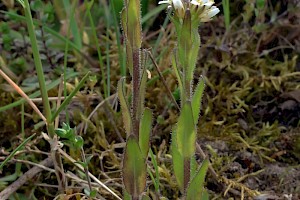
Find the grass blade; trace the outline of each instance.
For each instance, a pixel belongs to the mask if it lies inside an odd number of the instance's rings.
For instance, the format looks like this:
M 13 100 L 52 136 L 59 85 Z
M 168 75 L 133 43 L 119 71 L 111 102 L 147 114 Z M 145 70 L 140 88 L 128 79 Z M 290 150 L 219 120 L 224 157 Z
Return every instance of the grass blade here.
M 36 134 L 35 133 L 29 137 L 22 142 L 18 147 L 14 149 L 12 153 L 2 162 L 0 166 L 0 170 L 2 170 L 3 166 L 17 153 L 17 151 L 21 150 L 21 148 L 33 138 Z
M 60 106 L 52 116 L 51 121 L 53 122 L 58 115 L 69 103 L 79 90 L 84 84 L 88 77 L 90 73 L 89 71 L 82 79 L 79 83 L 74 89 L 71 93 L 63 102 Z

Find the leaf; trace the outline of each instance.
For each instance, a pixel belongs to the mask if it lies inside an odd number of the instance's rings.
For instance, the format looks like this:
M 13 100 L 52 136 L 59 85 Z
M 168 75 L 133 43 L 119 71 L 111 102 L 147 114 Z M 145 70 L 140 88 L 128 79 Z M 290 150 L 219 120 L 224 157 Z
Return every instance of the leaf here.
M 193 26 L 192 24 L 192 30 L 191 28 L 192 33 L 191 41 L 192 46 L 191 49 L 189 56 L 189 64 L 187 72 L 187 77 L 190 81 L 193 80 L 194 69 L 195 69 L 198 58 L 199 48 L 200 50 L 200 45 L 201 41 L 200 40 L 200 36 L 198 30 L 198 24 L 195 25 L 197 26 Z
M 179 62 L 180 62 L 184 70 L 184 73 L 187 75 L 186 73 L 188 73 L 190 65 L 189 63 L 190 63 L 191 52 L 193 51 L 192 46 L 192 33 L 191 18 L 191 14 L 189 10 L 188 9 L 185 13 L 180 35 L 177 37 L 179 38 L 178 47 Z M 185 78 L 188 78 L 190 81 L 190 77 L 189 76 Z
M 143 194 L 141 200 L 150 200 L 152 199 L 148 196 L 144 194 L 144 196 Z
M 137 110 L 138 110 L 137 112 L 137 116 L 140 120 L 143 110 L 144 112 L 144 104 L 145 94 L 147 78 L 147 75 L 145 67 L 144 68 L 140 82 L 139 91 L 139 100 L 138 105 L 139 103 Z
M 126 98 L 124 88 L 124 84 L 125 78 L 121 78 L 118 83 L 118 95 L 121 107 L 123 120 L 125 129 L 128 136 L 131 133 L 132 129 L 131 115 L 130 112 L 128 104 Z
M 148 167 L 148 173 L 150 176 L 153 182 L 155 189 L 156 192 L 159 192 L 159 184 L 160 186 L 159 182 L 160 178 L 158 166 L 156 159 L 151 149 L 150 147 L 149 151 L 150 153 L 151 161 L 155 170 L 155 175 L 156 175 L 155 179 L 150 169 Z
M 77 4 L 71 5 L 70 0 L 63 0 L 63 2 L 64 8 L 67 14 L 67 16 L 69 20 L 69 27 L 72 33 L 73 39 L 74 37 L 74 42 L 78 49 L 82 49 L 82 40 L 79 28 L 76 21 L 74 15 L 75 17 L 75 9 L 77 9 Z
M 201 198 L 203 194 L 204 188 L 204 183 L 206 174 L 209 164 L 208 160 L 206 159 L 205 159 L 202 164 L 198 172 L 194 178 L 192 180 L 189 185 L 187 189 L 186 200 L 193 200 L 198 199 L 194 197 L 198 197 L 199 200 L 202 200 L 202 198 Z
M 124 189 L 124 193 L 123 198 L 125 200 L 132 200 L 132 198 L 130 194 Z
M 144 111 L 144 114 L 143 114 L 140 126 L 139 135 L 139 144 L 143 157 L 146 158 L 148 154 L 149 149 L 150 137 L 152 125 L 152 112 L 150 109 L 146 108 Z
M 177 126 L 176 133 L 177 137 L 176 138 L 177 142 L 178 150 L 183 157 L 185 158 L 189 158 L 193 155 L 194 155 L 195 150 L 196 134 L 196 129 L 194 123 L 193 114 L 191 104 L 190 102 L 186 102 L 181 110 L 181 114 L 180 114 Z
M 198 164 L 194 155 L 193 157 L 192 155 L 191 159 L 190 164 L 191 162 L 190 167 L 190 177 L 194 177 L 195 176 L 197 172 Z
M 124 7 L 121 13 L 121 23 L 123 30 L 124 39 L 126 48 L 126 63 L 130 73 L 132 76 L 133 66 L 133 61 L 132 48 L 131 44 L 128 39 L 128 35 L 127 20 L 127 11 Z M 125 4 L 126 6 L 126 1 Z
M 14 149 L 10 155 L 0 164 L 0 172 L 4 166 L 17 152 L 18 151 L 22 149 L 25 144 L 29 142 L 36 134 L 32 134 L 32 135 L 24 140 L 18 147 Z
M 124 155 L 123 164 L 123 182 L 126 190 L 132 197 L 134 199 L 138 198 L 140 194 L 144 191 L 146 184 L 146 177 L 147 179 L 146 170 L 146 164 L 139 146 L 137 138 L 134 135 L 130 135 L 128 138 Z
M 178 150 L 176 136 L 176 132 L 177 131 L 173 130 L 172 135 L 171 149 L 172 153 L 172 157 L 174 173 L 177 181 L 177 183 L 179 187 L 182 192 L 184 191 L 184 159 L 180 152 Z
M 142 48 L 141 47 L 142 40 L 141 37 L 141 21 L 140 23 L 141 16 L 140 9 L 141 11 L 140 4 L 140 0 L 128 0 L 127 13 L 127 24 L 126 24 L 129 29 L 127 29 L 127 38 L 133 49 L 133 50 Z
M 175 51 L 172 57 L 172 66 L 174 70 L 175 74 L 176 75 L 179 86 L 180 94 L 184 93 L 183 88 L 184 90 L 183 86 L 182 75 L 181 77 L 180 70 L 179 65 L 178 65 L 176 57 L 176 53 Z
M 201 77 L 193 95 L 192 100 L 192 108 L 193 112 L 194 122 L 195 125 L 198 124 L 199 116 L 201 108 L 202 98 L 205 86 L 204 78 L 202 77 Z
M 83 146 L 84 142 L 82 137 L 80 136 L 75 136 L 73 143 L 73 144 L 76 149 L 81 149 Z

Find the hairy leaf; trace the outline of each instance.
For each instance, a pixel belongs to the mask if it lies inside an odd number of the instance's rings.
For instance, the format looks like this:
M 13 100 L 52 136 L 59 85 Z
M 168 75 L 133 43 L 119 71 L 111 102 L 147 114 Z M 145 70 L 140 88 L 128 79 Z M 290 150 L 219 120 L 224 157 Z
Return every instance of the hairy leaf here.
M 140 82 L 139 91 L 139 102 L 138 102 L 139 104 L 137 110 L 137 116 L 140 120 L 143 110 L 144 110 L 144 106 L 145 92 L 146 88 L 147 76 L 146 69 L 144 68 Z
M 143 157 L 146 158 L 148 154 L 149 149 L 150 137 L 152 125 L 152 112 L 150 109 L 146 108 L 144 111 L 144 113 L 141 121 L 139 133 L 139 144 Z
M 192 100 L 192 106 L 194 122 L 195 125 L 198 124 L 199 116 L 201 108 L 202 98 L 205 86 L 204 78 L 202 77 L 201 77 L 193 95 Z
M 132 124 L 130 110 L 127 102 L 125 93 L 124 88 L 124 84 L 125 78 L 121 78 L 118 83 L 118 95 L 121 107 L 122 114 L 124 125 L 127 135 L 129 135 L 131 133 L 132 129 Z
M 191 41 L 192 35 L 191 18 L 191 14 L 189 10 L 186 10 L 183 22 L 181 29 L 181 32 L 179 36 L 178 49 L 179 61 L 181 64 L 184 70 L 183 70 L 186 76 L 188 72 L 189 71 L 190 63 L 191 52 L 193 51 L 192 46 L 192 39 Z M 188 78 L 190 77 L 185 77 Z
M 128 138 L 124 155 L 123 166 L 123 182 L 125 186 L 126 191 L 131 195 L 133 199 L 135 199 L 143 192 L 146 185 L 146 177 L 147 179 L 146 170 L 146 164 L 139 146 L 137 138 L 133 135 L 130 135 Z
M 186 196 L 186 200 L 193 200 L 197 199 L 202 200 L 202 199 L 204 188 L 203 189 L 206 174 L 208 167 L 209 163 L 208 160 L 204 160 L 198 172 L 194 178 L 193 178 L 188 187 Z
M 193 114 L 191 104 L 191 102 L 186 102 L 183 106 L 181 110 L 181 114 L 180 114 L 177 126 L 176 132 L 177 138 L 176 136 L 177 142 L 178 150 L 182 155 L 185 158 L 189 158 L 193 155 L 194 155 L 195 150 L 196 134 L 196 129 L 194 123 Z
M 133 49 L 140 49 L 142 40 L 141 37 L 141 24 L 140 20 L 141 16 L 140 0 L 128 0 L 127 15 L 127 27 L 128 25 L 129 29 L 127 29 L 127 34 L 129 42 L 130 42 Z
M 181 99 L 182 97 L 183 92 L 184 94 L 183 87 L 183 82 L 182 77 L 180 73 L 181 73 L 180 69 L 179 65 L 180 66 L 177 62 L 176 58 L 176 54 L 175 51 L 172 57 L 172 64 L 174 71 L 176 75 L 179 86 L 180 93 L 181 95 Z
M 184 191 L 184 159 L 180 152 L 178 151 L 176 135 L 176 131 L 174 130 L 173 129 L 172 136 L 172 144 L 171 142 L 172 157 L 174 173 L 176 178 L 177 183 L 179 187 L 182 192 Z

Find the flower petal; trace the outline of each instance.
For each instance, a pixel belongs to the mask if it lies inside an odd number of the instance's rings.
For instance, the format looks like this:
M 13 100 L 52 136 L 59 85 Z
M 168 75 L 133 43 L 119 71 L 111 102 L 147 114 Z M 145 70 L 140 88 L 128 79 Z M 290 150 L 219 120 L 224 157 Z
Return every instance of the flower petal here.
M 162 0 L 164 1 L 159 1 L 158 4 L 171 4 L 171 1 L 169 0 Z
M 207 16 L 209 18 L 211 18 L 220 12 L 220 11 L 216 6 L 212 6 L 210 10 L 208 11 Z

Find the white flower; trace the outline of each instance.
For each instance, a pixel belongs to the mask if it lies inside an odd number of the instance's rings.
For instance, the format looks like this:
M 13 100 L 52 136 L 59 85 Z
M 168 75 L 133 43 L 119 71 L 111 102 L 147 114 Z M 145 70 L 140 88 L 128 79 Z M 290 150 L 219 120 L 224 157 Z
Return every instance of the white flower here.
M 162 0 L 157 4 L 168 4 L 168 8 L 172 7 L 175 11 L 175 14 L 179 17 L 184 19 L 185 11 L 189 7 L 191 11 L 192 18 L 198 20 L 198 22 L 205 22 L 210 21 L 212 17 L 213 17 L 218 13 L 221 11 L 215 6 L 212 5 L 215 3 L 214 0 L 192 0 L 187 3 L 191 6 L 190 7 L 183 4 L 183 0 Z
M 191 3 L 191 4 L 202 7 L 203 6 L 211 7 L 214 3 L 214 1 L 212 0 L 192 0 Z
M 213 17 L 221 11 L 215 6 L 212 6 L 208 11 L 207 16 L 209 17 L 207 18 L 212 18 Z
M 177 13 L 180 17 L 184 16 L 184 6 L 181 0 L 162 0 L 161 2 L 160 0 L 158 4 L 169 4 L 168 8 L 170 7 L 174 7 L 173 8 Z
M 215 6 L 211 6 L 214 4 L 214 0 L 192 0 L 191 3 L 192 4 L 191 11 L 194 15 L 198 15 L 198 20 L 199 18 L 200 22 L 205 22 L 210 21 L 212 17 L 216 15 L 216 14 L 220 12 L 220 10 Z
M 173 0 L 173 5 L 176 10 L 184 9 L 184 7 L 181 0 Z

